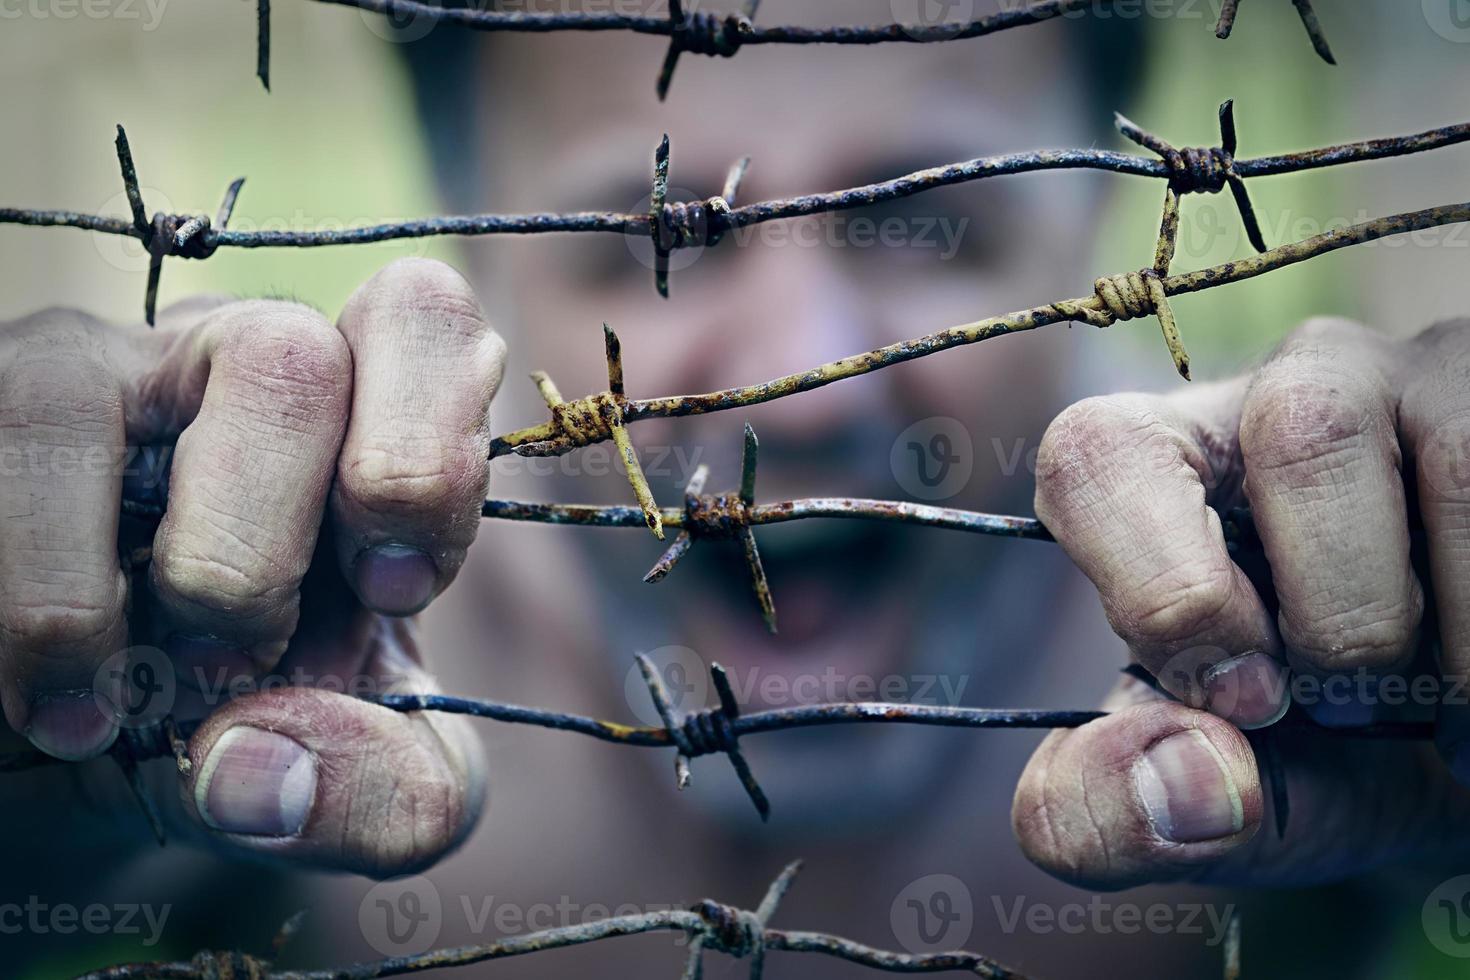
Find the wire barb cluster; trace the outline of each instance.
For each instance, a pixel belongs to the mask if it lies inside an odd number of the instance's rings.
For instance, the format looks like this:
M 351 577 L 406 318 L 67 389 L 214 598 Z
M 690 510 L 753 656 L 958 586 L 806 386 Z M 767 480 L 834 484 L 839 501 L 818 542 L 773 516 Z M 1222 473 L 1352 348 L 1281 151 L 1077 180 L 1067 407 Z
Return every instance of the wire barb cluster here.
M 1222 184 L 1231 188 L 1253 245 L 1260 251 L 1266 246 L 1243 183 L 1246 179 L 1402 156 L 1470 141 L 1470 122 L 1410 135 L 1344 144 L 1277 156 L 1237 160 L 1233 105 L 1227 101 L 1220 113 L 1222 141 L 1219 147 L 1179 150 L 1120 116 L 1115 121 L 1124 135 L 1151 150 L 1152 158 L 1094 149 L 1043 151 L 978 158 L 923 170 L 874 184 L 735 206 L 735 201 L 750 161 L 747 156 L 732 166 L 721 194 L 700 202 L 667 201 L 669 152 L 667 136 L 656 149 L 651 207 L 641 212 L 577 212 L 451 216 L 340 229 L 234 231 L 226 227 L 244 178 L 232 182 L 214 221 L 202 215 L 147 218 L 125 135 L 120 139 L 119 156 L 132 215 L 130 220 L 58 210 L 0 207 L 0 224 L 75 228 L 141 240 L 153 256 L 144 312 L 151 323 L 163 258 L 170 255 L 202 260 L 220 248 L 311 247 L 360 244 L 434 236 L 563 233 L 618 233 L 653 240 L 655 285 L 661 295 L 668 296 L 668 259 L 675 249 L 717 245 L 727 233 L 743 227 L 865 207 L 943 187 L 997 176 L 1061 169 L 1092 169 L 1167 180 L 1177 194 L 1218 191 Z
M 126 196 L 129 203 L 134 231 L 151 256 L 145 298 L 145 319 L 150 326 L 154 325 L 157 294 L 164 257 L 171 256 L 193 259 L 211 258 L 220 244 L 208 234 L 212 226 L 209 217 L 204 215 L 186 216 L 159 212 L 148 218 L 124 126 L 118 124 L 115 144 Z M 243 177 L 232 182 L 226 190 L 213 224 L 222 230 L 227 227 L 244 181 Z
M 433 24 L 446 23 L 483 32 L 546 33 L 564 31 L 623 31 L 669 38 L 669 45 L 658 75 L 656 88 L 659 99 L 665 99 L 682 53 L 731 58 L 744 46 L 767 44 L 800 45 L 816 44 L 867 45 L 886 43 L 933 43 L 976 38 L 1050 20 L 1076 12 L 1099 11 L 1099 0 L 1047 0 L 1003 6 L 1001 10 L 962 22 L 895 23 L 821 28 L 794 26 L 757 26 L 754 22 L 760 0 L 741 0 L 738 11 L 721 13 L 697 8 L 699 0 L 669 0 L 667 17 L 605 13 L 523 13 L 447 5 L 421 0 L 315 0 L 372 13 Z M 269 91 L 270 33 L 270 0 L 257 0 L 257 76 Z M 1308 0 L 1293 0 L 1317 54 L 1329 64 L 1336 64 L 1319 21 Z M 1216 31 L 1218 38 L 1228 39 L 1236 18 L 1239 0 L 1224 0 Z
M 696 538 L 735 540 L 740 542 L 751 577 L 752 587 L 767 627 L 771 633 L 777 632 L 774 602 L 752 527 L 757 460 L 759 444 L 753 428 L 745 423 L 740 485 L 739 491 L 710 496 L 703 493 L 709 471 L 707 464 L 698 466 L 685 488 L 684 526 L 679 535 L 645 576 L 644 581 L 651 584 L 661 581 L 690 550 Z
M 572 947 L 623 936 L 660 932 L 682 932 L 689 940 L 683 980 L 703 980 L 704 953 L 715 952 L 748 962 L 749 980 L 762 980 L 767 952 L 786 952 L 819 954 L 878 971 L 897 973 L 932 973 L 964 971 L 987 980 L 1025 980 L 1022 974 L 981 954 L 960 950 L 922 955 L 887 951 L 832 934 L 775 929 L 769 923 L 802 867 L 800 860 L 788 864 L 768 887 L 759 905 L 752 910 L 706 898 L 690 908 L 671 908 L 593 920 L 505 938 L 490 943 L 429 951 L 334 969 L 310 970 L 279 970 L 274 965 L 282 947 L 299 929 L 304 913 L 297 912 L 278 932 L 271 954 L 259 956 L 236 951 L 203 951 L 189 961 L 122 964 L 83 975 L 78 980 L 309 980 L 365 980 L 467 966 L 543 951 Z

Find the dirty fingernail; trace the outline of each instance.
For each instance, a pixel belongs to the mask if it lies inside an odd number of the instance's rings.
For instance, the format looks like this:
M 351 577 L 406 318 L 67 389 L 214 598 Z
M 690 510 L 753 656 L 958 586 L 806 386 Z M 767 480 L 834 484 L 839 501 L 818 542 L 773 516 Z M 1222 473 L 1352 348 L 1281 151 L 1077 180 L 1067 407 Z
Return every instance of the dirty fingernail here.
M 388 615 L 410 615 L 423 609 L 433 598 L 439 570 L 431 557 L 418 549 L 401 545 L 387 544 L 366 550 L 358 558 L 354 569 L 358 594 L 364 603 L 376 611 Z
M 195 788 L 195 804 L 204 822 L 218 831 L 257 836 L 290 836 L 300 832 L 310 814 L 316 786 L 315 761 L 307 749 L 295 740 L 280 734 L 244 725 L 227 730 L 216 742 L 206 758 Z
M 95 757 L 110 748 L 116 738 L 118 729 L 112 718 L 103 712 L 93 690 L 76 690 L 37 696 L 31 705 L 25 735 L 41 751 L 56 758 L 68 761 L 80 761 Z
M 1284 716 L 1291 704 L 1287 667 L 1263 652 L 1253 651 L 1224 661 L 1212 667 L 1204 676 L 1203 682 L 1207 709 L 1244 730 L 1263 728 L 1274 724 Z
M 1228 836 L 1242 830 L 1244 822 L 1241 796 L 1222 758 L 1202 733 L 1196 730 L 1189 730 L 1165 738 L 1148 750 L 1134 766 L 1134 775 L 1136 786 L 1153 830 L 1163 839 L 1180 843 L 1206 841 Z

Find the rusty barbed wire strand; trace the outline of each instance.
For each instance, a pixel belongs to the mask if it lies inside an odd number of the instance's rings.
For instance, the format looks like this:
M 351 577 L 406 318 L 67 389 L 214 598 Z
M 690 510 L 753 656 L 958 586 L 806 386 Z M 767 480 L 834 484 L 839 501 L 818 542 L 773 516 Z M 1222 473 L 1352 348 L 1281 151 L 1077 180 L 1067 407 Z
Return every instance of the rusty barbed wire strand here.
M 1239 281 L 1344 247 L 1423 228 L 1470 219 L 1470 204 L 1445 206 L 1365 222 L 1196 272 L 1171 276 L 1183 195 L 1193 191 L 1217 192 L 1231 186 L 1248 235 L 1256 245 L 1265 245 L 1234 154 L 1237 139 L 1232 101 L 1219 107 L 1220 147 L 1180 150 L 1118 115 L 1117 126 L 1129 138 L 1157 154 L 1168 178 L 1153 264 L 1144 270 L 1096 279 L 1093 296 L 1059 301 L 901 342 L 764 383 L 695 395 L 636 400 L 627 397 L 621 341 L 606 323 L 603 327 L 608 386 L 602 391 L 568 402 L 544 370 L 531 375 L 551 414 L 550 421 L 492 438 L 490 455 L 555 456 L 611 439 L 617 447 L 643 522 L 661 540 L 666 522 L 682 531 L 644 580 L 660 582 L 700 537 L 734 539 L 741 544 L 766 627 L 776 631 L 774 602 L 752 529 L 757 524 L 819 516 L 845 516 L 887 520 L 1022 537 L 1046 537 L 1044 527 L 1024 519 L 887 501 L 822 498 L 756 507 L 753 496 L 756 455 L 755 434 L 747 427 L 741 494 L 704 495 L 707 470 L 697 471 L 686 490 L 683 511 L 665 511 L 656 503 L 627 428 L 640 419 L 682 417 L 757 405 L 948 349 L 1059 322 L 1084 322 L 1099 327 L 1154 314 L 1178 373 L 1188 381 L 1191 365 L 1168 297 Z M 149 241 L 202 242 L 210 227 L 208 219 L 158 215 L 148 224 L 125 136 L 119 127 L 119 157 L 134 218 L 133 229 L 159 229 Z M 655 155 L 653 224 L 655 249 L 662 249 L 655 280 L 665 294 L 668 250 L 685 243 L 680 236 L 661 237 L 661 232 L 687 225 L 690 205 L 667 205 L 668 137 Z M 548 507 L 505 501 L 486 501 L 481 516 L 552 523 L 619 524 L 630 516 L 617 508 Z M 1405 140 L 1339 146 L 1307 155 L 1311 163 L 1357 159 Z M 730 171 L 724 194 L 700 210 L 700 217 L 734 214 L 725 198 L 734 196 L 749 161 L 741 161 Z M 1407 138 L 1409 145 L 1428 145 L 1470 134 L 1470 127 L 1454 127 Z M 124 509 L 147 517 L 161 514 L 161 505 L 124 502 Z M 156 293 L 159 252 L 151 245 L 149 309 Z M 226 222 L 240 185 L 236 181 L 221 208 L 219 224 Z M 786 206 L 808 207 L 798 198 Z
M 300 924 L 300 912 L 284 925 L 269 956 L 255 956 L 239 951 L 204 951 L 187 961 L 123 964 L 84 974 L 77 980 L 225 980 L 365 980 L 458 967 L 651 932 L 683 932 L 689 941 L 683 979 L 702 979 L 704 952 L 715 952 L 749 962 L 749 980 L 762 980 L 767 952 L 811 953 L 828 956 L 878 971 L 901 973 L 932 973 L 965 971 L 988 980 L 1026 980 L 1022 974 L 986 956 L 966 951 L 917 954 L 889 951 L 827 933 L 775 929 L 768 925 L 804 864 L 800 860 L 789 863 L 769 886 L 757 908 L 749 910 L 706 898 L 689 908 L 659 909 L 556 927 L 486 943 L 400 956 L 334 969 L 312 970 L 278 970 L 273 967 L 281 948 Z
M 735 206 L 734 201 L 750 161 L 744 157 L 732 167 L 722 194 L 704 201 L 667 202 L 668 137 L 655 152 L 653 207 L 642 213 L 606 211 L 449 216 L 340 229 L 306 230 L 231 230 L 227 226 L 245 177 L 232 182 L 213 222 L 205 215 L 147 215 L 125 131 L 118 125 L 117 152 L 132 219 L 44 209 L 0 207 L 0 224 L 73 228 L 140 240 L 151 255 L 144 319 L 153 323 L 159 275 L 165 256 L 204 260 L 221 248 L 314 247 L 363 244 L 426 237 L 556 233 L 614 233 L 651 238 L 655 252 L 655 284 L 662 296 L 668 293 L 668 253 L 680 248 L 713 247 L 734 229 L 863 207 L 990 177 L 1056 170 L 1088 169 L 1167 180 L 1179 194 L 1217 193 L 1228 186 L 1234 195 L 1252 244 L 1259 250 L 1266 245 L 1244 189 L 1244 180 L 1409 155 L 1470 141 L 1470 122 L 1399 137 L 1374 139 L 1267 157 L 1237 160 L 1233 102 L 1226 102 L 1220 109 L 1221 146 L 1179 149 L 1119 116 L 1114 120 L 1123 134 L 1158 155 L 1152 158 L 1093 148 L 1042 151 L 982 157 L 911 173 L 891 180 L 824 193 L 795 196 Z
M 858 25 L 823 27 L 785 26 L 759 26 L 754 23 L 760 0 L 741 0 L 738 10 L 722 13 L 696 9 L 699 0 L 669 0 L 667 17 L 610 13 L 551 12 L 547 13 L 487 10 L 470 7 L 447 7 L 418 0 L 315 0 L 379 15 L 448 24 L 484 32 L 550 33 L 568 31 L 592 32 L 625 31 L 671 39 L 655 85 L 659 100 L 665 99 L 679 60 L 684 52 L 731 59 L 742 47 L 756 45 L 871 45 L 885 43 L 931 43 L 971 39 L 1113 5 L 1109 0 L 1043 0 L 958 22 Z M 1336 64 L 1310 0 L 1293 0 L 1316 52 L 1327 64 Z M 258 36 L 257 73 L 268 90 L 269 51 L 268 0 L 258 0 L 261 26 Z M 1238 0 L 1224 0 L 1215 36 L 1228 39 L 1237 14 Z
M 860 701 L 807 704 L 744 713 L 737 702 L 724 667 L 711 663 L 710 674 L 719 704 L 682 713 L 669 696 L 662 676 L 647 655 L 637 654 L 635 660 L 662 725 L 638 726 L 498 701 L 437 694 L 355 694 L 358 699 L 398 712 L 433 711 L 573 733 L 618 745 L 651 748 L 675 748 L 676 787 L 682 791 L 691 784 L 690 761 L 703 755 L 725 754 L 763 822 L 769 819 L 771 806 L 742 753 L 739 740 L 750 735 L 838 725 L 897 724 L 971 729 L 1046 730 L 1077 728 L 1109 715 L 1103 710 L 997 708 Z M 126 729 L 108 753 L 128 776 L 139 763 L 158 758 L 172 758 L 179 773 L 187 777 L 191 770 L 184 739 L 197 724 L 170 719 L 144 728 Z M 1353 739 L 1428 740 L 1434 737 L 1433 723 L 1384 721 L 1354 728 L 1321 726 L 1296 705 L 1283 719 L 1269 729 L 1251 733 L 1259 756 L 1262 746 L 1258 740 L 1285 732 L 1308 732 Z M 72 764 L 35 750 L 0 754 L 0 773 L 11 773 Z M 1263 762 L 1268 788 L 1277 800 L 1278 831 L 1284 833 L 1286 785 L 1273 774 L 1280 768 Z M 1123 671 L 1170 699 L 1153 677 L 1134 664 Z M 152 828 L 162 835 L 156 812 L 145 805 Z
M 1190 364 L 1169 301 L 1170 296 L 1192 293 L 1251 278 L 1343 248 L 1417 230 L 1470 221 L 1470 201 L 1389 216 L 1338 229 L 1246 258 L 1183 274 L 1167 275 L 1178 227 L 1179 192 L 1173 183 L 1168 186 L 1153 266 L 1141 271 L 1097 279 L 1092 296 L 1058 301 L 1001 316 L 992 317 L 848 357 L 762 383 L 701 394 L 638 400 L 628 399 L 624 392 L 600 392 L 556 408 L 551 420 L 491 439 L 490 455 L 556 456 L 603 441 L 610 436 L 579 423 L 569 426 L 562 420 L 615 411 L 619 430 L 643 419 L 686 417 L 761 404 L 943 351 L 1053 324 L 1078 321 L 1101 327 L 1147 315 L 1156 316 L 1177 371 L 1188 381 Z M 649 496 L 638 493 L 645 520 L 662 537 L 662 513 L 649 504 Z M 608 358 L 621 357 L 621 346 L 609 341 Z M 630 479 L 638 489 L 633 463 L 625 456 Z
M 806 498 L 766 503 L 755 503 L 755 479 L 759 444 L 752 426 L 745 424 L 740 489 L 719 494 L 704 494 L 710 467 L 700 463 L 686 485 L 683 508 L 657 508 L 654 513 L 661 528 L 680 531 L 642 580 L 652 585 L 664 580 L 698 540 L 732 540 L 740 543 L 751 575 L 751 586 L 768 630 L 777 632 L 774 597 L 761 560 L 753 529 L 759 526 L 813 519 L 865 520 L 953 530 L 990 536 L 1050 542 L 1055 540 L 1047 528 L 1035 518 L 987 513 L 905 501 L 839 497 Z M 636 528 L 652 526 L 643 506 L 563 504 L 487 499 L 482 503 L 481 518 L 553 525 L 613 528 Z M 1220 513 L 1223 536 L 1230 554 L 1261 549 L 1249 509 L 1233 508 Z M 124 497 L 121 511 L 127 516 L 152 524 L 162 519 L 166 500 L 137 501 Z M 144 544 L 131 553 L 130 562 L 138 567 L 151 560 L 151 547 Z

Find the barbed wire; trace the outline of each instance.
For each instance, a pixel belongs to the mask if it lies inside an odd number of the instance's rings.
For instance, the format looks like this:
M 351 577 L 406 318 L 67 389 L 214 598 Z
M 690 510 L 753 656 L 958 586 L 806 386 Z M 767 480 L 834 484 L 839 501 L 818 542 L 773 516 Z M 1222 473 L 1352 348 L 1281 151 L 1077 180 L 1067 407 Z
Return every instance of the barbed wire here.
M 478 3 L 456 7 L 412 0 L 316 0 L 394 19 L 411 19 L 429 24 L 445 23 L 478 31 L 533 33 L 622 31 L 671 39 L 655 85 L 659 100 L 665 100 L 678 62 L 684 53 L 732 58 L 742 47 L 760 45 L 870 45 L 886 43 L 933 43 L 976 38 L 1061 17 L 1114 6 L 1113 0 L 1045 0 L 1023 5 L 1003 4 L 1000 11 L 961 22 L 907 23 L 821 27 L 789 26 L 759 26 L 754 23 L 760 0 L 741 0 L 738 10 L 722 14 L 701 9 L 697 0 L 668 0 L 666 17 L 610 13 L 554 12 L 541 13 L 479 9 Z M 257 77 L 269 91 L 270 37 L 270 0 L 257 0 Z M 1293 0 L 1316 53 L 1329 64 L 1337 64 L 1309 0 Z M 1239 0 L 1223 0 L 1215 35 L 1223 40 L 1230 36 L 1237 14 Z
M 131 217 L 122 218 L 51 209 L 0 207 L 0 224 L 73 228 L 139 240 L 150 255 L 144 320 L 154 323 L 158 285 L 165 257 L 205 260 L 222 248 L 323 247 L 444 236 L 520 235 L 550 233 L 617 233 L 653 241 L 655 285 L 661 295 L 668 296 L 669 258 L 675 250 L 716 246 L 731 231 L 751 226 L 870 206 L 940 188 L 1000 176 L 1056 170 L 1090 169 L 1165 180 L 1179 193 L 1218 193 L 1228 187 L 1236 199 L 1249 240 L 1259 252 L 1267 248 L 1245 188 L 1245 180 L 1420 153 L 1470 141 L 1470 122 L 1403 136 L 1368 140 L 1279 155 L 1236 160 L 1236 132 L 1233 101 L 1220 108 L 1220 146 L 1178 149 L 1119 115 L 1115 121 L 1122 134 L 1156 155 L 1149 157 L 1093 148 L 1040 151 L 982 157 L 918 171 L 889 180 L 830 192 L 775 199 L 737 206 L 736 199 L 751 159 L 743 158 L 731 167 L 722 193 L 702 201 L 668 201 L 669 141 L 665 135 L 655 153 L 651 202 L 648 212 L 587 211 L 449 216 L 336 229 L 234 230 L 227 228 L 245 179 L 239 178 L 229 185 L 215 216 L 156 213 L 148 217 L 125 129 L 119 124 L 115 145 Z
M 661 722 L 658 726 L 640 726 L 498 701 L 437 694 L 357 693 L 353 697 L 398 712 L 433 711 L 573 733 L 622 746 L 675 749 L 675 783 L 681 791 L 691 784 L 690 761 L 706 755 L 725 754 L 762 821 L 770 818 L 771 805 L 741 750 L 740 740 L 746 736 L 805 728 L 850 725 L 910 725 L 986 730 L 1048 730 L 1077 728 L 1110 715 L 1102 710 L 998 708 L 869 701 L 842 701 L 807 704 L 743 713 L 723 665 L 710 664 L 710 680 L 719 704 L 683 712 L 670 695 L 663 676 L 648 655 L 638 654 L 634 659 Z M 121 768 L 161 843 L 162 822 L 138 774 L 138 764 L 159 758 L 171 758 L 182 777 L 193 772 L 185 740 L 198 725 L 169 718 L 145 727 L 123 727 L 109 754 Z M 1285 732 L 1309 732 L 1354 739 L 1425 740 L 1434 738 L 1434 724 L 1408 721 L 1383 721 L 1352 728 L 1321 726 L 1295 704 L 1272 728 L 1249 733 L 1259 751 L 1262 741 Z M 0 774 L 71 764 L 38 750 L 0 754 Z M 1277 830 L 1284 835 L 1287 815 L 1285 781 L 1271 776 L 1267 784 L 1277 799 Z M 1164 697 L 1173 699 L 1148 672 L 1134 664 L 1123 671 Z M 1263 769 L 1279 768 L 1279 759 L 1262 752 Z
M 634 400 L 627 397 L 621 343 L 615 331 L 603 324 L 609 386 L 602 391 L 568 402 L 544 370 L 531 375 L 551 414 L 549 421 L 492 438 L 489 455 L 556 456 L 612 439 L 638 504 L 637 510 L 487 500 L 481 514 L 488 518 L 601 526 L 645 525 L 662 541 L 666 523 L 682 532 L 644 579 L 661 581 L 700 538 L 739 541 L 767 628 L 775 631 L 775 605 L 751 528 L 764 524 L 819 517 L 842 517 L 889 521 L 1033 539 L 1050 538 L 1035 520 L 894 501 L 822 498 L 756 505 L 754 495 L 757 443 L 747 425 L 740 492 L 705 495 L 706 468 L 695 470 L 680 510 L 658 506 L 626 427 L 643 419 L 684 417 L 753 406 L 959 346 L 1056 323 L 1079 321 L 1098 326 L 1155 314 L 1178 373 L 1189 378 L 1189 358 L 1168 298 L 1246 279 L 1338 249 L 1407 232 L 1470 219 L 1470 204 L 1450 205 L 1363 222 L 1272 249 L 1266 244 L 1244 179 L 1416 153 L 1470 140 L 1470 124 L 1253 160 L 1238 160 L 1233 101 L 1219 107 L 1219 146 L 1179 149 L 1120 115 L 1115 120 L 1123 135 L 1157 155 L 1155 160 L 1090 149 L 980 159 L 919 172 L 881 184 L 732 208 L 749 159 L 732 166 L 723 195 L 702 204 L 671 204 L 667 199 L 669 144 L 666 136 L 655 154 L 653 206 L 645 216 L 596 213 L 455 218 L 327 232 L 231 232 L 226 229 L 243 181 L 231 183 L 215 219 L 158 213 L 148 221 L 126 133 L 118 126 L 117 154 L 133 220 L 44 211 L 0 209 L 0 222 L 77 227 L 140 238 L 151 254 L 145 309 L 151 321 L 164 255 L 205 259 L 219 247 L 310 246 L 449 232 L 612 230 L 642 225 L 654 231 L 658 291 L 667 295 L 667 259 L 673 250 L 701 240 L 714 243 L 731 227 L 845 209 L 985 176 L 1062 167 L 1090 167 L 1166 178 L 1165 199 L 1153 264 L 1144 271 L 1096 279 L 1092 296 L 1058 301 L 907 340 L 765 382 L 701 394 Z M 1229 188 L 1257 255 L 1189 273 L 1171 275 L 1183 194 Z M 124 510 L 138 516 L 161 517 L 163 501 L 124 500 Z
M 931 973 L 965 971 L 988 980 L 1026 980 L 1020 973 L 981 954 L 965 951 L 916 954 L 888 951 L 827 933 L 774 929 L 768 924 L 804 864 L 799 860 L 788 864 L 771 884 L 754 911 L 705 898 L 692 908 L 659 909 L 561 926 L 486 943 L 400 956 L 336 969 L 316 970 L 275 970 L 274 963 L 291 935 L 300 928 L 301 912 L 287 921 L 268 956 L 255 956 L 238 951 L 204 951 L 188 961 L 124 964 L 85 974 L 79 980 L 305 980 L 365 980 L 470 965 L 527 954 L 582 945 L 617 937 L 659 932 L 682 932 L 689 942 L 683 979 L 702 979 L 705 952 L 716 952 L 738 959 L 748 959 L 750 980 L 762 980 L 767 952 L 815 953 L 879 971 L 898 973 Z

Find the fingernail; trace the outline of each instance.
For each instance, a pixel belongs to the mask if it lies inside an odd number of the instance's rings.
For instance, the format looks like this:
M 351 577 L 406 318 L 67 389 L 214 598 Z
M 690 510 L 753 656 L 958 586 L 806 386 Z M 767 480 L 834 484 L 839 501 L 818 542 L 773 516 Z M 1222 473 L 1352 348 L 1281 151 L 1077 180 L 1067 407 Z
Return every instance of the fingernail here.
M 1263 728 L 1274 724 L 1284 716 L 1291 703 L 1286 666 L 1263 652 L 1253 651 L 1224 661 L 1214 666 L 1205 674 L 1203 682 L 1207 708 L 1213 713 L 1228 720 L 1243 730 Z
M 252 680 L 257 672 L 256 664 L 242 649 L 235 645 L 209 637 L 174 634 L 166 641 L 165 648 L 179 678 L 197 690 L 220 691 L 240 682 Z
M 68 761 L 80 761 L 95 757 L 110 748 L 118 734 L 117 724 L 98 706 L 96 693 L 90 689 L 50 693 L 37 696 L 31 704 L 25 736 L 41 751 L 56 758 Z
M 1163 839 L 1180 843 L 1207 841 L 1238 833 L 1243 827 L 1243 810 L 1240 794 L 1222 758 L 1201 732 L 1189 730 L 1165 738 L 1150 748 L 1134 766 L 1135 783 L 1153 829 Z
M 433 560 L 421 550 L 402 545 L 388 544 L 374 547 L 363 552 L 356 561 L 355 574 L 358 594 L 364 603 L 376 611 L 388 615 L 410 615 L 423 609 L 433 597 L 439 571 Z
M 226 731 L 215 743 L 205 761 L 195 788 L 195 805 L 207 825 L 224 832 L 256 836 L 289 836 L 299 833 L 308 818 L 314 798 L 316 781 L 315 760 L 304 746 L 285 735 L 242 725 Z

